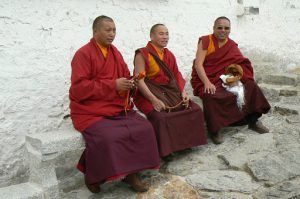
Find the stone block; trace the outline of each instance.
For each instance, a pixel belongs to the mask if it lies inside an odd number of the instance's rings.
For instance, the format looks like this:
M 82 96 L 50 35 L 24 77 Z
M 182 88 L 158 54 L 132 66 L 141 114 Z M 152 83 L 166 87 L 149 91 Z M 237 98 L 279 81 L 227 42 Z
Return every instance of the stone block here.
M 267 184 L 269 185 L 273 185 L 279 182 L 294 178 L 300 175 L 300 166 L 299 168 L 300 160 L 300 154 L 299 149 L 293 149 L 290 151 L 286 151 L 279 154 L 277 154 L 273 153 L 252 161 L 248 163 L 248 166 L 252 173 L 255 178 L 259 181 L 263 181 Z M 285 164 L 288 162 L 290 164 Z
M 186 176 L 187 182 L 197 189 L 200 193 L 202 190 L 207 191 L 213 191 L 220 192 L 224 191 L 228 192 L 251 193 L 258 189 L 260 185 L 256 183 L 252 182 L 252 180 L 251 176 L 244 172 L 236 171 L 232 171 L 226 170 L 222 171 L 218 170 L 212 170 L 210 171 L 204 171 L 200 172 L 197 174 Z
M 13 185 L 6 187 L 0 188 L 0 198 L 7 199 L 39 199 L 44 198 L 42 189 L 38 184 L 30 183 L 21 183 L 23 184 Z
M 263 92 L 266 98 L 271 101 L 276 102 L 280 101 L 280 98 L 278 89 L 274 88 L 274 86 L 266 84 L 259 84 L 259 86 Z
M 262 157 L 266 155 L 275 149 L 275 144 L 272 133 L 262 134 L 245 134 L 239 133 L 237 134 L 232 136 L 234 140 L 235 139 L 243 140 L 236 148 L 229 153 L 225 153 L 218 156 L 219 157 L 227 163 L 230 168 L 241 170 L 246 170 L 246 164 L 249 160 L 256 159 Z
M 299 96 L 300 91 L 300 87 L 298 86 L 280 85 L 275 85 L 267 84 L 261 83 L 263 84 L 259 84 L 259 86 L 262 90 L 268 100 L 275 102 L 279 102 L 282 97 L 295 97 Z
M 127 183 L 125 183 L 118 181 L 109 182 L 101 185 L 101 191 L 99 194 L 95 195 L 88 191 L 85 186 L 75 191 L 68 193 L 64 193 L 64 198 L 80 199 L 87 198 L 94 198 L 127 199 L 203 199 L 192 186 L 186 182 L 184 178 L 178 176 L 158 173 L 158 174 L 151 177 L 145 179 L 145 181 L 151 185 L 149 191 L 142 193 L 134 192 Z
M 292 74 L 284 74 L 286 75 L 278 74 L 266 75 L 263 78 L 263 82 L 268 84 L 283 85 L 296 85 L 297 81 L 298 75 Z
M 280 113 L 279 114 L 284 116 L 299 115 L 299 110 L 300 110 L 298 106 L 289 104 L 278 104 L 274 106 L 274 111 L 272 112 L 276 113 Z
M 255 193 L 254 197 L 257 198 L 272 199 L 276 198 L 285 199 L 295 199 L 300 198 L 300 188 L 299 190 L 300 184 L 300 178 L 294 178 L 296 179 L 292 179 L 285 182 L 279 183 L 274 186 L 260 189 L 257 193 Z
M 52 158 L 51 157 L 55 158 L 53 154 L 64 151 L 68 151 L 73 150 L 84 147 L 84 142 L 81 134 L 75 130 L 67 129 L 68 130 L 63 130 L 52 132 L 41 133 L 29 135 L 26 136 L 26 142 L 31 145 L 33 149 L 40 152 L 43 156 L 48 156 L 50 160 Z
M 181 176 L 185 176 L 198 173 L 199 171 L 203 171 L 215 169 L 216 170 L 221 169 L 225 169 L 229 168 L 223 163 L 224 162 L 214 155 L 207 155 L 201 154 L 196 151 L 195 151 L 190 154 L 186 154 L 176 159 L 176 161 L 169 162 L 166 171 L 168 173 Z
M 56 172 L 57 165 L 63 165 L 64 163 L 69 167 L 74 167 L 74 160 L 72 164 L 68 165 L 69 162 L 71 161 L 70 158 L 62 158 L 67 154 L 74 159 L 74 153 L 79 158 L 79 154 L 82 150 L 84 146 L 84 142 L 81 134 L 71 129 L 66 129 L 66 130 L 28 135 L 26 137 L 26 145 L 28 158 L 29 162 L 30 176 L 29 181 L 39 184 L 43 189 L 45 198 L 59 198 L 59 185 L 57 177 Z

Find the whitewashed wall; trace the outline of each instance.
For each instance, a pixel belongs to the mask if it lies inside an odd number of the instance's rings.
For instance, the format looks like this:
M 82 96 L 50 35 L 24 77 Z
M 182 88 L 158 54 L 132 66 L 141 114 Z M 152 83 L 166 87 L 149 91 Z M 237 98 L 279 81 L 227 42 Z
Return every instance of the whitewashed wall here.
M 300 66 L 300 37 L 300 2 L 296 0 L 251 0 L 245 1 L 235 0 L 97 0 L 82 1 L 78 0 L 0 0 L 0 7 L 0 139 L 0 187 L 25 181 L 27 176 L 27 166 L 24 154 L 24 135 L 39 132 L 48 132 L 59 128 L 64 122 L 63 118 L 68 112 L 68 90 L 70 82 L 70 62 L 76 50 L 89 41 L 92 32 L 91 27 L 94 18 L 103 14 L 113 18 L 117 26 L 117 35 L 114 43 L 122 53 L 131 70 L 134 50 L 145 45 L 149 37 L 149 28 L 155 23 L 163 23 L 168 26 L 170 33 L 169 47 L 177 57 L 181 72 L 186 76 L 191 72 L 191 64 L 195 54 L 197 41 L 199 36 L 211 33 L 213 22 L 216 17 L 224 15 L 232 19 L 232 38 L 236 40 L 244 53 L 263 60 L 275 62 L 274 67 L 283 70 L 293 67 Z M 252 7 L 259 8 L 259 15 L 248 13 L 245 7 Z

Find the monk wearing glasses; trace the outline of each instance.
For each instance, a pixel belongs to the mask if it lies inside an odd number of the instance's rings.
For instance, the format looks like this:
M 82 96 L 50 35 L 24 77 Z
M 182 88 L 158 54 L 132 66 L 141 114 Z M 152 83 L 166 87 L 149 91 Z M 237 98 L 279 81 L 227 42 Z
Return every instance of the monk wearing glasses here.
M 270 105 L 260 89 L 254 80 L 253 68 L 249 59 L 243 56 L 238 47 L 237 43 L 230 39 L 229 36 L 231 29 L 231 22 L 227 17 L 221 16 L 215 20 L 213 28 L 213 34 L 203 36 L 199 38 L 198 47 L 196 54 L 196 58 L 193 65 L 191 82 L 193 89 L 193 94 L 200 97 L 203 102 L 203 109 L 208 131 L 211 136 L 212 140 L 215 144 L 221 144 L 224 140 L 220 131 L 224 127 L 231 125 L 244 125 L 248 124 L 248 128 L 260 133 L 267 133 L 270 131 L 258 119 L 270 110 Z M 236 95 L 226 90 L 225 87 L 231 86 L 231 83 L 224 83 L 219 77 L 224 74 L 228 66 L 233 65 L 233 64 L 241 66 L 243 73 L 240 80 L 244 88 L 244 100 L 245 104 L 240 108 L 238 108 Z

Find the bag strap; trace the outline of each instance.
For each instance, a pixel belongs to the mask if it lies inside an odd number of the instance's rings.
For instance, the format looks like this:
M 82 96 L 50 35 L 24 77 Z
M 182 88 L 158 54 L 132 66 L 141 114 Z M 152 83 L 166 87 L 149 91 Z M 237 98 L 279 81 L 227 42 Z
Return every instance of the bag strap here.
M 162 61 L 153 51 L 146 47 L 146 48 L 148 51 L 153 57 L 157 63 L 159 67 L 163 70 L 168 77 L 169 77 L 170 81 L 174 81 L 175 84 L 177 89 L 178 89 L 179 93 L 181 93 L 180 90 L 178 83 L 176 80 L 174 75 L 170 69 L 165 62 Z M 183 100 L 182 100 L 175 105 L 170 107 L 168 106 L 166 106 L 167 110 L 167 112 L 171 112 L 172 109 L 175 109 L 183 104 Z
M 165 74 L 169 77 L 170 81 L 174 81 L 177 88 L 180 93 L 180 89 L 177 81 L 176 80 L 176 79 L 173 73 L 170 69 L 165 62 L 164 62 L 150 49 L 146 47 L 146 48 L 148 51 L 153 57 L 157 63 L 159 67 L 163 70 Z

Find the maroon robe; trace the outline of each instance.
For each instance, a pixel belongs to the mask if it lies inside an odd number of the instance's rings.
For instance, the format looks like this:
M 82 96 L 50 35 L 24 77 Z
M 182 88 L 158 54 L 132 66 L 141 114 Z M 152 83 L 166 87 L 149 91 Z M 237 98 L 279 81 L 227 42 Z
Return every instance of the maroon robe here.
M 158 112 L 153 109 L 152 103 L 139 92 L 137 92 L 134 101 L 137 108 L 145 114 L 154 127 L 158 144 L 160 156 L 163 157 L 168 155 L 173 152 L 200 145 L 207 144 L 204 127 L 204 118 L 203 113 L 200 107 L 191 101 L 189 109 L 176 112 Z M 185 85 L 185 81 L 182 76 L 178 68 L 175 57 L 166 47 L 164 50 L 164 56 L 163 60 L 172 72 L 177 80 L 180 90 L 183 91 Z M 161 84 L 168 83 L 169 79 L 164 73 L 162 69 L 160 69 L 159 73 L 153 78 L 151 80 Z M 149 65 L 148 61 L 149 51 L 145 48 L 141 48 L 136 51 L 136 54 L 139 53 L 144 57 L 146 74 L 149 70 Z M 147 47 L 158 56 L 158 55 L 154 47 L 148 42 Z
M 204 85 L 198 76 L 195 68 L 193 65 L 191 82 L 193 89 L 194 96 L 199 96 L 203 101 L 203 105 L 204 113 L 207 124 L 208 132 L 215 133 L 222 128 L 234 123 L 239 122 L 246 123 L 251 122 L 255 122 L 263 113 L 267 113 L 270 109 L 270 105 L 260 89 L 255 82 L 253 76 L 253 69 L 250 61 L 242 55 L 237 45 L 233 40 L 229 39 L 225 45 L 219 48 L 217 40 L 214 35 L 212 37 L 215 49 L 216 51 L 206 56 L 203 65 L 205 71 L 209 79 L 216 87 L 216 93 L 212 94 L 204 93 Z M 242 66 L 244 73 L 242 80 L 241 80 L 245 88 L 245 104 L 241 112 L 239 109 L 236 102 L 236 96 L 232 93 L 225 90 L 222 85 L 221 75 L 225 73 L 225 68 L 231 64 L 238 64 Z M 199 43 L 202 39 L 203 49 L 207 50 L 209 42 L 209 35 L 199 38 Z
M 71 117 L 75 128 L 83 134 L 85 140 L 86 146 L 78 165 L 78 168 L 85 173 L 88 184 L 98 183 L 102 183 L 108 180 L 124 176 L 130 173 L 134 173 L 144 169 L 159 167 L 159 158 L 154 130 L 150 123 L 140 115 L 133 111 L 131 106 L 125 115 L 124 108 L 125 97 L 116 91 L 116 79 L 121 77 L 130 78 L 130 73 L 119 51 L 112 44 L 108 48 L 108 55 L 105 59 L 95 40 L 91 39 L 89 43 L 84 46 L 77 51 L 72 61 L 72 74 L 70 92 L 70 101 Z

